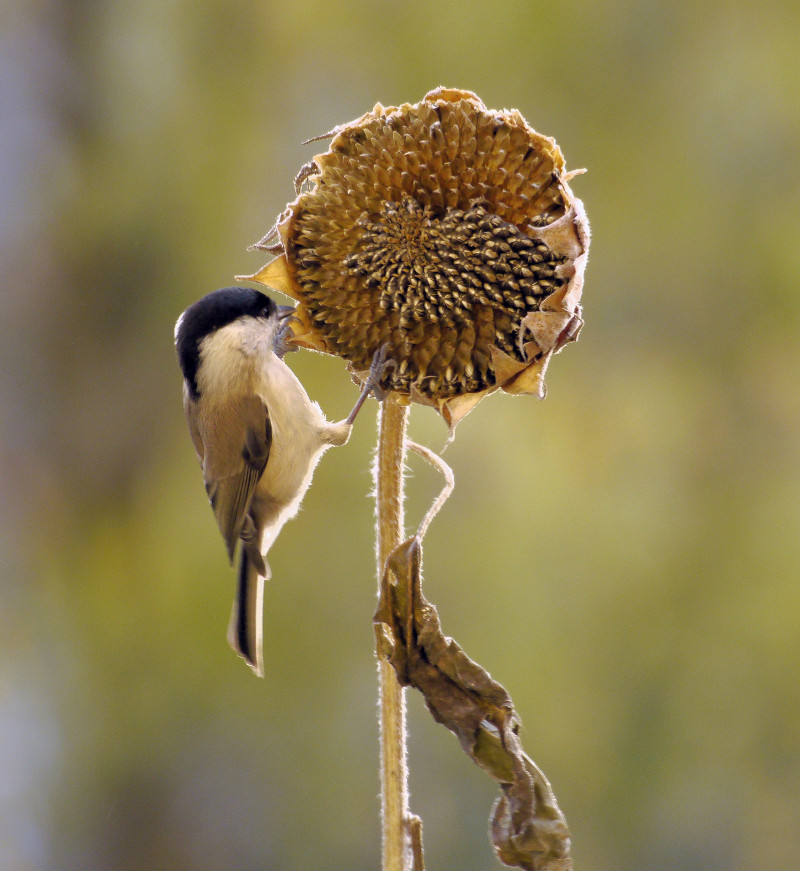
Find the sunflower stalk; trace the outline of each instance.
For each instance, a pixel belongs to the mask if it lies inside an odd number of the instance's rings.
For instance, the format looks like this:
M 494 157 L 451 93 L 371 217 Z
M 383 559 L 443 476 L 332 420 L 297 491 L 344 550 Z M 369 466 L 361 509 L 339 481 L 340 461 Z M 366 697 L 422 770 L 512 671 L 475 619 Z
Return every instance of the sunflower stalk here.
M 410 842 L 408 825 L 409 815 L 406 715 L 404 692 L 389 661 L 378 653 L 380 761 L 382 844 L 383 871 L 409 871 Z M 404 485 L 405 435 L 408 409 L 387 400 L 382 403 L 379 418 L 378 447 L 374 470 L 377 523 L 376 537 L 378 594 L 389 554 L 402 542 L 404 519 Z

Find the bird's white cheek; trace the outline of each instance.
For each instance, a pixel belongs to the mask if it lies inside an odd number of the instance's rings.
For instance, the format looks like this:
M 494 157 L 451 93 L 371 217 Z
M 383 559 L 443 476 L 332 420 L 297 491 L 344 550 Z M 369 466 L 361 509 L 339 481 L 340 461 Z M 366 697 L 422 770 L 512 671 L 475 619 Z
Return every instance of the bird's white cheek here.
M 203 396 L 215 397 L 252 392 L 253 369 L 248 359 L 241 350 L 214 343 L 207 343 L 202 349 L 202 361 L 197 378 L 199 391 Z

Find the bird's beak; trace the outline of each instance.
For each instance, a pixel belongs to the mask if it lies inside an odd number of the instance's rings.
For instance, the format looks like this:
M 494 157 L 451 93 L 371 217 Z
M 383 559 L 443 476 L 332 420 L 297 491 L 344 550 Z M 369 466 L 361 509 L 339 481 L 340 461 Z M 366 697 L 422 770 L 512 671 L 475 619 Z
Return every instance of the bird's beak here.
M 289 317 L 292 316 L 295 311 L 295 306 L 277 306 L 278 316 L 281 321 L 285 320 Z

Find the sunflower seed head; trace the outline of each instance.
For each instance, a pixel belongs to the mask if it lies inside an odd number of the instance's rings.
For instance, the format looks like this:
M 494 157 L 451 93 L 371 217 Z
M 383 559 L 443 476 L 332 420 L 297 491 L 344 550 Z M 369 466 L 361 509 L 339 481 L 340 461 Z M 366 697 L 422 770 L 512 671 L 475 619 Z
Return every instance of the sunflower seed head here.
M 505 384 L 527 367 L 560 348 L 541 348 L 543 332 L 537 314 L 545 317 L 558 301 L 569 321 L 578 311 L 575 289 L 576 263 L 588 248 L 588 229 L 583 212 L 564 179 L 564 161 L 555 141 L 534 132 L 516 110 L 490 111 L 470 92 L 436 89 L 418 103 L 388 109 L 379 105 L 355 122 L 338 127 L 327 152 L 317 156 L 299 178 L 310 183 L 277 223 L 284 251 L 283 263 L 269 265 L 254 277 L 288 292 L 300 302 L 298 343 L 345 357 L 356 371 L 367 369 L 377 348 L 388 342 L 388 356 L 397 363 L 384 376 L 383 388 L 438 407 L 466 394 L 484 393 Z

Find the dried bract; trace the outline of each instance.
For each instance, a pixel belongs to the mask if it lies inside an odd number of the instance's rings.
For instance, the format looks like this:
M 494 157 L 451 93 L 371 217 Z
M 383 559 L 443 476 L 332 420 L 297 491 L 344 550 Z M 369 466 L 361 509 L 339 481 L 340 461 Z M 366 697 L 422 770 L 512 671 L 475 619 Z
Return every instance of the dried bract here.
M 387 369 L 382 385 L 400 400 L 436 406 L 452 427 L 487 393 L 502 387 L 506 392 L 544 395 L 544 373 L 550 357 L 577 336 L 581 323 L 579 302 L 590 236 L 582 204 L 571 194 L 562 156 L 554 140 L 534 132 L 516 110 L 490 111 L 473 93 L 439 88 L 417 103 L 387 109 L 379 104 L 369 113 L 332 131 L 330 148 L 302 169 L 297 181 L 298 195 L 257 248 L 282 253 L 252 277 L 299 300 L 294 328 L 294 343 L 347 358 L 356 374 L 367 370 L 377 348 L 385 344 L 395 365 Z

